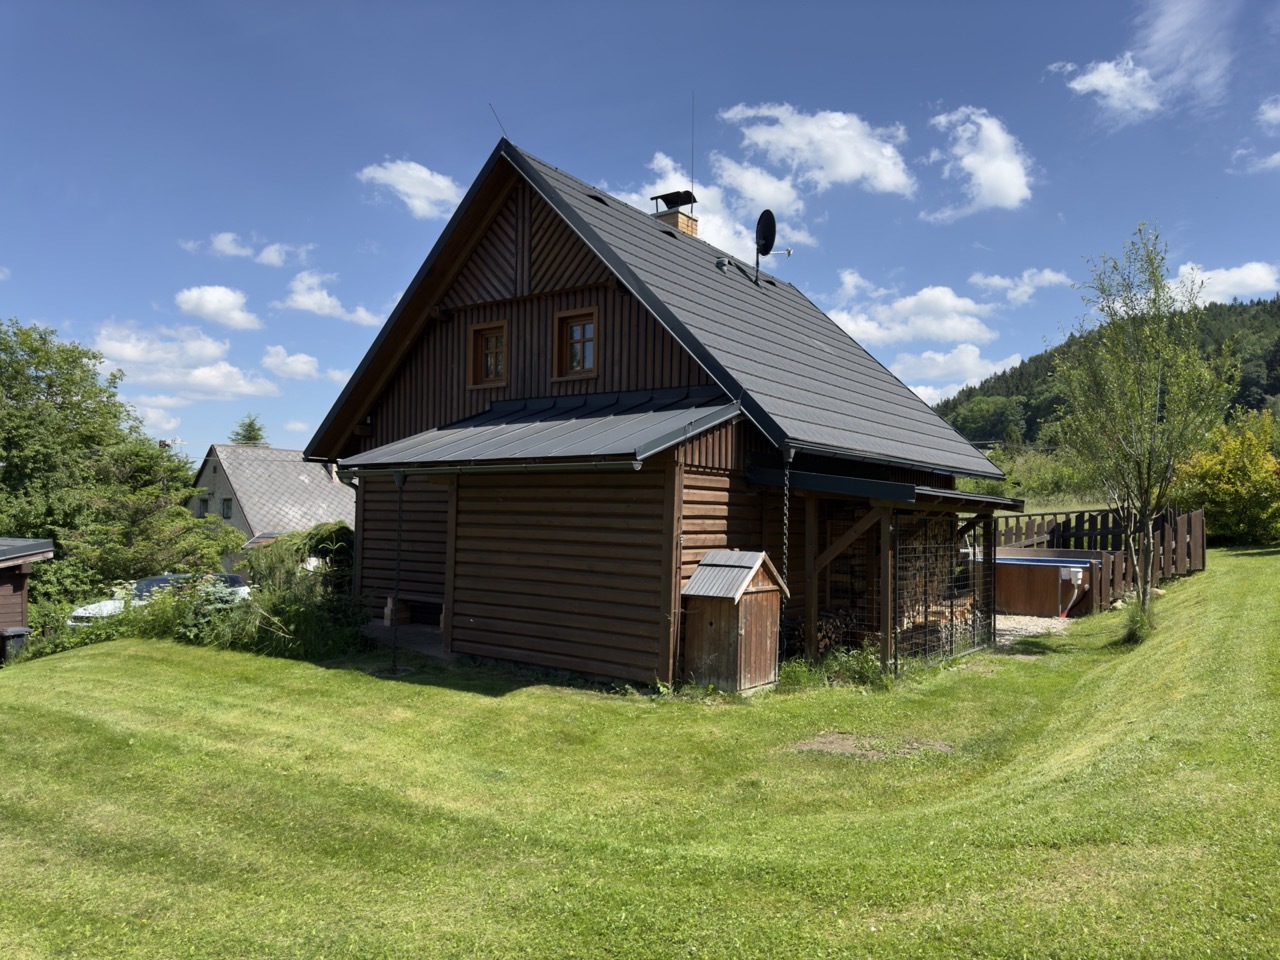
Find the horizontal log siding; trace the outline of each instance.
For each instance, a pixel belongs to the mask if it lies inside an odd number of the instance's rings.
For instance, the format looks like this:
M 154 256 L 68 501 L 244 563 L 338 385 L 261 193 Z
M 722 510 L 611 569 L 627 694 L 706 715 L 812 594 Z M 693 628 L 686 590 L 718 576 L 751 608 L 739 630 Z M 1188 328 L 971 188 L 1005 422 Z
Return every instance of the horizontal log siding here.
M 6 570 L 0 570 L 0 628 L 27 626 L 26 587 L 27 576 L 13 568 Z
M 400 553 L 400 594 L 410 598 L 411 604 L 442 601 L 444 593 L 445 560 L 448 489 L 443 483 L 430 482 L 424 476 L 407 476 L 403 496 Z M 397 490 L 391 477 L 366 477 L 361 480 L 358 495 L 357 591 L 380 610 L 393 591 L 395 578 L 397 526 Z
M 483 412 L 495 401 L 513 399 L 705 385 L 711 381 L 700 367 L 632 295 L 608 285 L 461 308 L 427 329 L 374 409 L 374 435 L 365 439 L 366 450 Z M 595 306 L 599 311 L 596 378 L 554 381 L 554 319 L 558 312 Z M 467 341 L 474 327 L 502 322 L 507 323 L 507 382 L 504 386 L 478 389 L 467 387 Z
M 452 605 L 448 611 L 453 651 L 644 682 L 658 677 L 666 593 L 662 581 L 664 472 L 649 468 L 639 473 L 542 476 L 460 476 L 458 482 Z
M 681 533 L 681 588 L 688 580 L 709 549 L 765 550 L 761 522 L 761 494 L 740 476 L 704 472 L 686 468 L 683 485 L 683 503 Z M 780 569 L 779 558 L 771 552 L 770 558 Z

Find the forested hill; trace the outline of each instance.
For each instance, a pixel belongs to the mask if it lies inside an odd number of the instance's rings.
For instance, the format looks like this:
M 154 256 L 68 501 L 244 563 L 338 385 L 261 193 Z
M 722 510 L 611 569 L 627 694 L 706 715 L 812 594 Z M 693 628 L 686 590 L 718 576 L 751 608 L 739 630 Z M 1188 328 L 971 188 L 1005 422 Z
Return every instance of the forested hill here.
M 1058 346 L 1024 360 L 1021 364 L 989 377 L 977 386 L 965 387 L 954 396 L 935 405 L 936 411 L 974 443 L 1037 441 L 1043 424 L 1053 418 L 1059 401 L 1051 375 L 1056 355 L 1063 347 Z M 1280 294 L 1270 299 L 1205 305 L 1201 327 L 1201 346 L 1208 352 L 1232 340 L 1241 362 L 1241 384 L 1235 403 L 1255 410 L 1270 405 L 1280 416 Z

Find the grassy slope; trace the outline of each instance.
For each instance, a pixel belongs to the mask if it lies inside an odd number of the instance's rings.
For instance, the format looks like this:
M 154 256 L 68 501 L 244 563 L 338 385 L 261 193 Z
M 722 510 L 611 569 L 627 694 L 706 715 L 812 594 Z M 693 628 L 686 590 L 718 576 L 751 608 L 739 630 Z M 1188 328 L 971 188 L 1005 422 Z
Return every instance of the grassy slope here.
M 1280 688 L 1277 556 L 1214 553 L 1207 573 L 1177 584 L 1161 602 L 1157 638 L 1136 651 L 1109 645 L 1122 627 L 1116 614 L 1077 624 L 1067 639 L 1027 643 L 1019 657 L 981 654 L 883 693 L 827 690 L 724 704 L 626 697 L 555 686 L 525 686 L 515 673 L 424 668 L 401 683 L 341 670 L 151 642 L 122 640 L 0 671 L 0 953 L 7 957 L 806 956 L 1263 956 L 1280 950 Z M 889 756 L 876 760 L 790 749 L 824 731 L 852 733 Z

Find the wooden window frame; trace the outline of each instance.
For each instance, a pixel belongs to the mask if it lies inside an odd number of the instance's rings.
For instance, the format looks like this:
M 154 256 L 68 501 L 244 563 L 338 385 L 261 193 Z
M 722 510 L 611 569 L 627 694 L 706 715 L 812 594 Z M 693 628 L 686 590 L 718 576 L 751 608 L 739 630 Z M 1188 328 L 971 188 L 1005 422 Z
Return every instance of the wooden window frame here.
M 508 327 L 506 320 L 474 326 L 468 331 L 468 388 L 479 389 L 507 386 L 508 381 L 510 358 Z M 485 357 L 484 339 L 496 333 L 502 335 L 502 377 L 487 379 L 483 376 L 483 366 Z
M 599 373 L 601 329 L 598 306 L 561 310 L 555 313 L 554 336 L 554 358 L 555 368 L 553 381 L 575 380 L 595 378 Z M 569 331 L 571 326 L 579 322 L 586 322 L 592 324 L 592 334 L 590 338 L 592 365 L 580 370 L 569 370 Z
M 220 514 L 223 520 L 228 520 L 232 519 L 234 511 L 232 498 L 222 498 L 221 504 Z

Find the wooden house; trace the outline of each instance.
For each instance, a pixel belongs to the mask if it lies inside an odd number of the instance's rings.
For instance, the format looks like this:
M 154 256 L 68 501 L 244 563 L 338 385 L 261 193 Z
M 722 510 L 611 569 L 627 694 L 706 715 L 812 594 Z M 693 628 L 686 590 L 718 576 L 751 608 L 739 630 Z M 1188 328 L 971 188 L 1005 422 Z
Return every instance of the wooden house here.
M 1011 502 L 956 492 L 955 476 L 1002 477 L 995 467 L 793 286 L 754 270 L 696 238 L 696 221 L 682 208 L 651 216 L 503 141 L 497 146 L 305 452 L 309 458 L 333 462 L 356 484 L 357 588 L 379 610 L 393 593 L 417 620 L 439 617 L 445 646 L 453 651 L 640 681 L 677 682 L 682 676 L 682 587 L 708 550 L 720 548 L 766 552 L 788 588 L 788 635 L 813 656 L 829 642 L 876 643 L 887 668 L 908 655 L 936 655 L 990 640 L 993 620 L 992 513 Z

